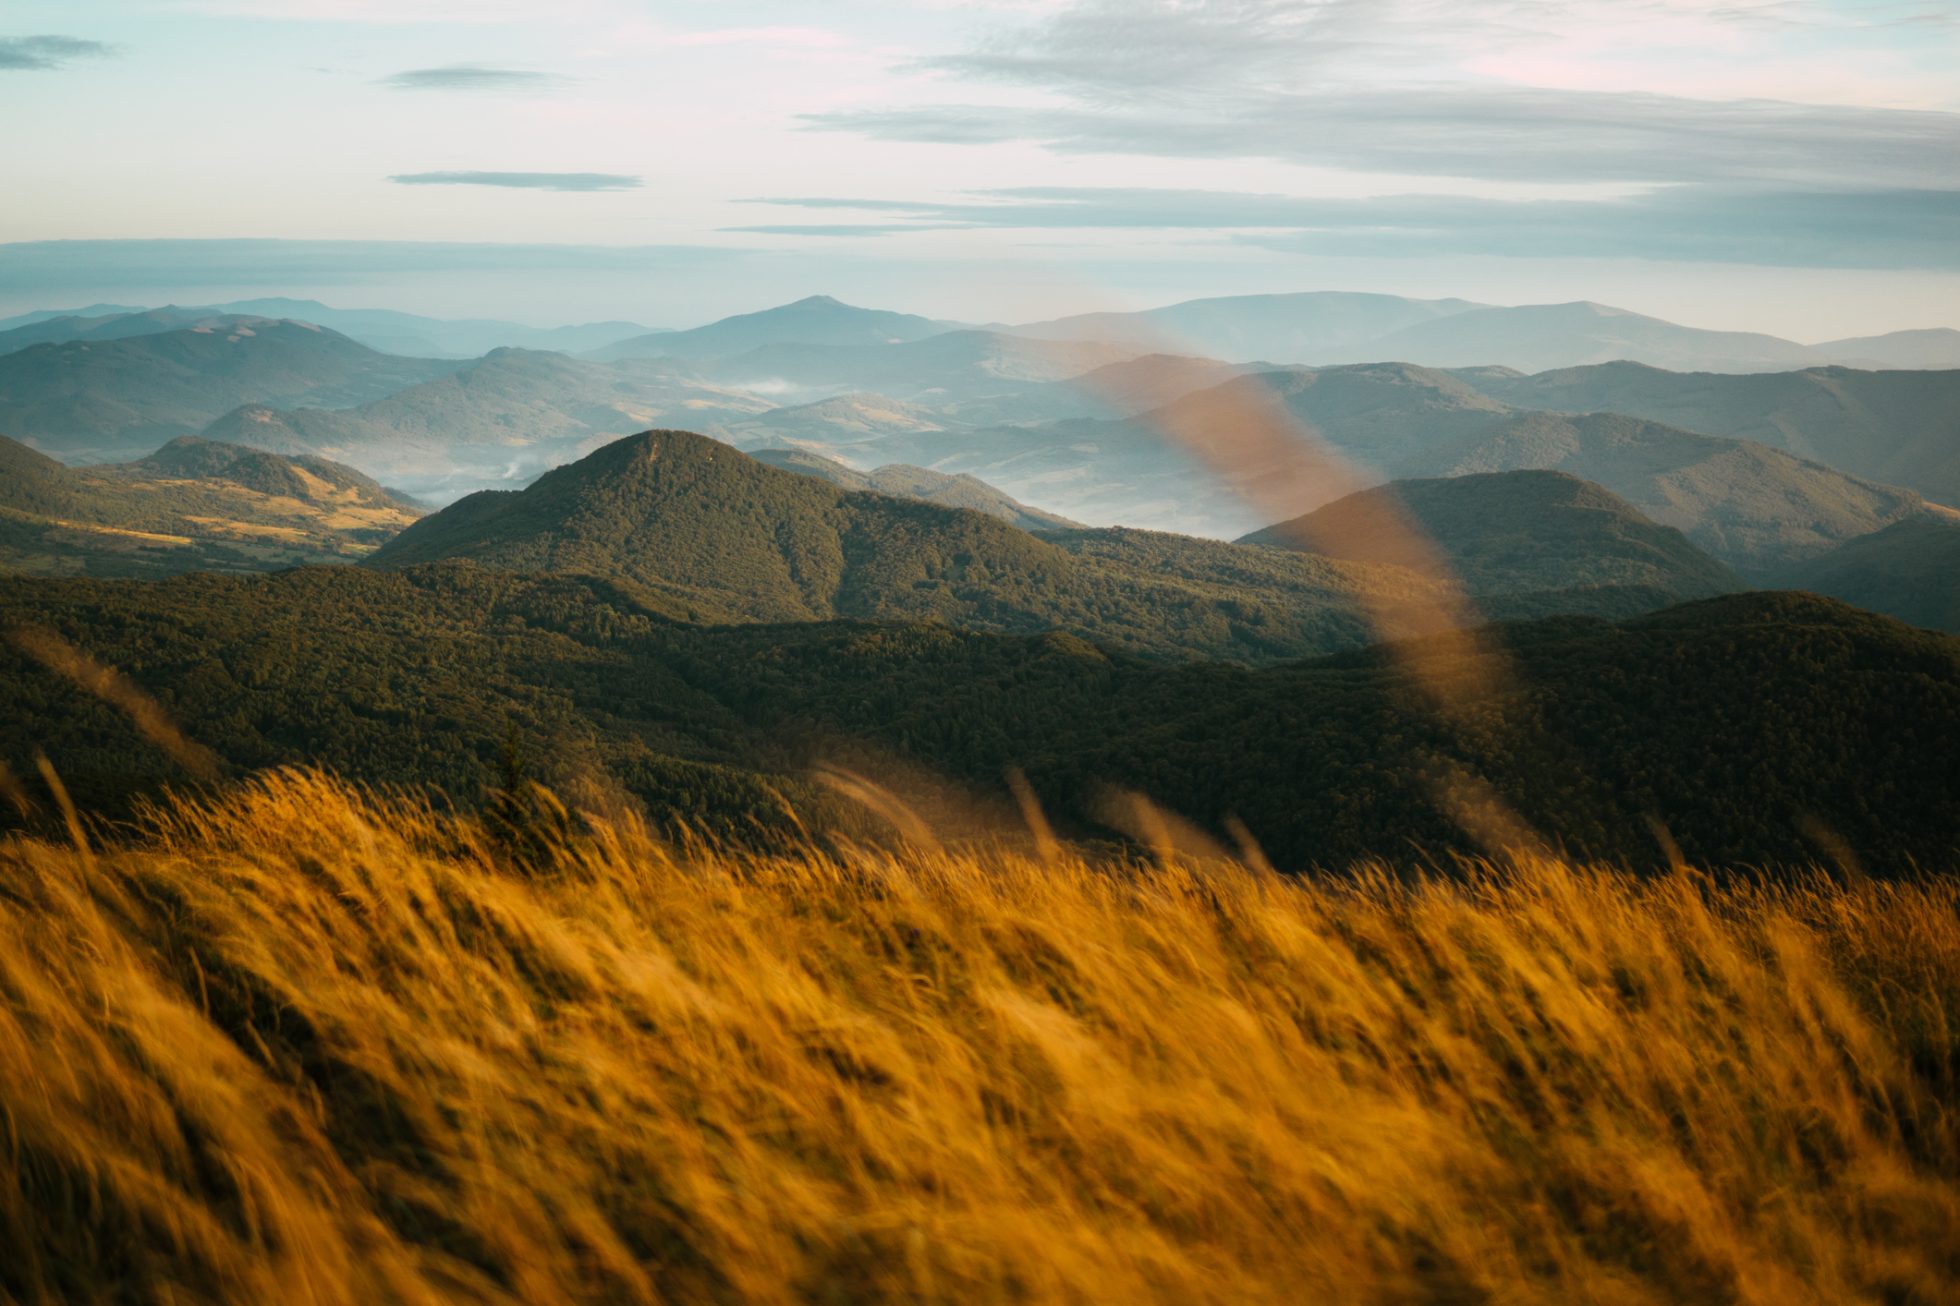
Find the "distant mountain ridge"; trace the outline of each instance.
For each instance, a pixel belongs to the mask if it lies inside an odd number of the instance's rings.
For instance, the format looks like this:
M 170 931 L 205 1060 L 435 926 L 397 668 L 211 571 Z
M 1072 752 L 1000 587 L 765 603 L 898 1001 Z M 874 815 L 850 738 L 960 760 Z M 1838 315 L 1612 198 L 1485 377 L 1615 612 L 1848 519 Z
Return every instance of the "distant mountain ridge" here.
M 714 424 L 751 417 L 769 408 L 768 402 L 711 385 L 690 373 L 641 364 L 612 367 L 548 352 L 500 349 L 433 379 L 355 408 L 336 410 L 247 405 L 226 413 L 203 431 L 208 437 L 293 453 L 317 453 L 368 468 L 417 493 L 442 499 L 489 482 L 523 481 L 602 443 L 663 420 L 686 419 Z
M 1370 482 L 1511 470 L 1560 469 L 1604 486 L 1659 523 L 1683 530 L 1697 546 L 1750 576 L 1832 547 L 1916 511 L 1921 499 L 1911 491 L 1868 481 L 1763 445 L 1714 437 L 1608 413 L 1570 414 L 1516 408 L 1480 390 L 1467 376 L 1402 363 L 1251 372 L 1126 420 L 1075 419 L 1039 425 L 889 435 L 851 446 L 858 465 L 890 461 L 971 474 L 1028 503 L 1096 524 L 1141 523 L 1193 533 L 1238 536 L 1267 525 L 1230 481 L 1288 483 L 1302 492 L 1295 516 Z M 1276 465 L 1221 472 L 1200 451 L 1235 448 L 1245 431 L 1274 431 Z M 1311 476 L 1289 469 L 1317 465 Z
M 592 354 L 599 361 L 652 357 L 724 358 L 775 345 L 811 345 L 854 347 L 911 342 L 960 328 L 960 324 L 931 320 L 917 315 L 855 307 L 827 295 L 815 295 L 778 307 L 732 316 L 692 329 L 637 336 L 608 345 Z
M 549 328 L 483 319 L 446 320 L 390 310 L 335 308 L 310 299 L 260 298 L 199 307 L 165 306 L 147 309 L 116 305 L 97 305 L 72 312 L 55 311 L 27 314 L 0 322 L 0 355 L 37 343 L 132 336 L 173 329 L 216 318 L 253 318 L 297 320 L 334 330 L 380 352 L 414 357 L 473 358 L 503 346 L 576 352 L 594 349 L 624 338 L 649 334 L 649 328 L 630 322 L 604 322 Z
M 1762 375 L 1722 375 L 1705 372 L 1671 372 L 1632 363 L 1616 363 L 1520 376 L 1496 372 L 1465 373 L 1462 379 L 1484 393 L 1518 406 L 1561 411 L 1622 413 L 1715 436 L 1752 440 L 1871 479 L 1901 485 L 1948 504 L 1960 505 L 1960 370 L 1872 372 L 1833 366 Z
M 114 458 L 148 450 L 178 435 L 197 434 L 226 411 L 247 402 L 332 408 L 354 406 L 453 371 L 458 364 L 442 360 L 403 358 L 374 351 L 336 332 L 300 322 L 253 320 L 192 327 L 117 339 L 41 344 L 0 357 L 0 428 L 56 453 Z

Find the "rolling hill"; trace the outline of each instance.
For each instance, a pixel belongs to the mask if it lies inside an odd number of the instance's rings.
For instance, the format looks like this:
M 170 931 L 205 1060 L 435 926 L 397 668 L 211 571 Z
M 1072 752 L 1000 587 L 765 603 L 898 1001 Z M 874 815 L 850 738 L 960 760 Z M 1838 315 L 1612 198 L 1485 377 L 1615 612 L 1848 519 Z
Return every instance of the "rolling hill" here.
M 184 436 L 137 462 L 69 468 L 13 441 L 0 438 L 0 569 L 41 575 L 156 576 L 192 570 L 259 570 L 360 558 L 421 515 L 420 506 L 348 467 L 312 457 L 291 458 Z
M 1246 563 L 1227 573 L 1200 563 L 1181 576 L 1152 558 L 1100 559 L 1068 534 L 1040 538 L 980 512 L 847 490 L 815 478 L 769 467 L 719 442 L 684 431 L 652 431 L 612 443 L 581 460 L 548 473 L 522 491 L 480 491 L 419 522 L 377 550 L 368 563 L 386 569 L 455 559 L 524 573 L 557 572 L 604 577 L 678 617 L 707 622 L 800 622 L 838 618 L 942 621 L 977 630 L 1024 632 L 1069 629 L 1108 645 L 1162 658 L 1205 656 L 1263 660 L 1365 643 L 1369 603 L 1407 603 L 1410 629 L 1436 628 L 1441 588 L 1406 571 L 1240 549 Z M 1227 546 L 1163 535 L 1164 550 L 1235 550 Z
M 1677 530 L 1656 524 L 1616 494 L 1568 474 L 1551 471 L 1512 471 L 1397 482 L 1352 494 L 1304 516 L 1248 535 L 1240 542 L 1303 550 L 1334 558 L 1422 569 L 1432 557 L 1446 565 L 1473 597 L 1584 590 L 1660 596 L 1653 608 L 1734 591 L 1741 585 L 1730 571 L 1696 548 Z
M 1786 568 L 1775 577 L 1778 584 L 1830 596 L 1913 625 L 1960 633 L 1960 514 L 1930 506 L 1927 510 L 1869 534 L 1851 539 L 1830 552 Z
M 0 357 L 0 429 L 58 455 L 128 456 L 180 435 L 197 434 L 221 415 L 245 403 L 348 408 L 449 373 L 455 363 L 383 355 L 332 331 L 289 321 L 267 321 L 223 327 L 196 327 L 117 339 L 38 345 Z
M 1621 413 L 1711 435 L 1755 441 L 1865 477 L 1911 488 L 1939 502 L 1960 503 L 1960 371 L 1865 371 L 1836 367 L 1742 376 L 1667 371 L 1627 362 L 1523 376 L 1476 372 L 1463 378 L 1485 393 L 1516 406 L 1566 411 Z

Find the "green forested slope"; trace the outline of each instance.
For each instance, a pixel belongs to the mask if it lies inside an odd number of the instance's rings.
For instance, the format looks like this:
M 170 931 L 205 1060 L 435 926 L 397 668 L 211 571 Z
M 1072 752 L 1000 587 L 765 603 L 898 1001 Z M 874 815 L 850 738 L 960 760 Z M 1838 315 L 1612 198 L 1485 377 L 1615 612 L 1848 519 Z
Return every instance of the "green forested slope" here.
M 840 761 L 915 796 L 954 834 L 1000 804 L 1003 770 L 1020 766 L 1065 830 L 1104 832 L 1108 786 L 1142 792 L 1215 832 L 1236 815 L 1280 864 L 1292 867 L 1471 846 L 1452 814 L 1483 786 L 1529 828 L 1579 854 L 1654 864 L 1664 856 L 1656 821 L 1692 860 L 1735 864 L 1809 860 L 1846 846 L 1874 871 L 1951 858 L 1960 810 L 1948 763 L 1960 718 L 1960 643 L 1801 594 L 1737 595 L 1616 624 L 1571 616 L 1498 629 L 1484 677 L 1440 718 L 1410 669 L 1449 650 L 1425 642 L 1254 671 L 1211 663 L 1156 668 L 1063 634 L 1007 638 L 918 625 L 831 623 L 703 629 L 649 612 L 628 592 L 585 577 L 525 578 L 454 564 L 390 574 L 335 567 L 260 577 L 189 576 L 157 583 L 0 579 L 0 627 L 49 630 L 127 675 L 233 769 L 315 760 L 369 781 L 437 784 L 466 801 L 492 781 L 501 740 L 512 731 L 537 774 L 555 784 L 630 794 L 661 816 L 687 815 L 739 829 L 778 810 L 766 790 L 802 793 L 812 766 Z M 11 647 L 0 653 L 0 709 L 12 723 L 2 760 L 20 776 L 43 750 L 86 802 L 102 804 L 180 774 L 113 709 Z M 947 785 L 972 800 L 946 803 Z
M 1591 587 L 1635 587 L 1671 596 L 1671 602 L 1706 597 L 1740 588 L 1733 574 L 1691 544 L 1678 530 L 1657 524 L 1605 488 L 1562 472 L 1528 470 L 1401 481 L 1358 492 L 1299 518 L 1256 532 L 1240 541 L 1311 552 L 1335 558 L 1420 568 L 1432 558 L 1442 562 L 1475 595 L 1526 594 Z

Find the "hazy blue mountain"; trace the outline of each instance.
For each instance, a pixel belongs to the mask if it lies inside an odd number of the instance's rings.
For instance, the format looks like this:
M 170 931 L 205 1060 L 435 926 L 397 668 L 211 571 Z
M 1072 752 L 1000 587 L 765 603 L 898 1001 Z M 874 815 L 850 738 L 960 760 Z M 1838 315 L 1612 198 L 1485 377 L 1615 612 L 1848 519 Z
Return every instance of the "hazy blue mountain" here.
M 446 360 L 414 359 L 379 353 L 328 329 L 290 321 L 254 321 L 188 328 L 119 339 L 43 344 L 0 357 L 0 429 L 54 454 L 100 460 L 148 450 L 177 435 L 196 434 L 226 412 L 244 403 L 340 408 L 361 404 L 450 372 L 458 365 Z
M 102 315 L 61 315 L 0 331 L 0 356 L 38 344 L 120 339 L 200 326 L 226 331 L 268 320 L 264 314 L 222 314 L 210 309 L 163 308 Z
M 1461 299 L 1419 300 L 1389 295 L 1340 292 L 1306 292 L 1205 298 L 1138 312 L 1097 312 L 1002 328 L 1015 334 L 1048 339 L 1099 340 L 1153 353 L 1200 355 L 1232 362 L 1267 360 L 1286 363 L 1318 362 L 1355 345 L 1416 324 L 1483 307 Z
M 1722 372 L 1778 371 L 1826 361 L 1816 352 L 1795 342 L 1757 333 L 1711 331 L 1688 327 L 1609 306 L 1583 301 L 1563 304 L 1476 308 L 1405 327 L 1308 361 L 1338 363 L 1399 360 L 1443 369 L 1495 365 L 1531 372 L 1629 359 L 1662 367 Z
M 101 303 L 77 308 L 33 310 L 0 319 L 0 332 L 57 318 L 71 317 L 78 318 L 96 318 L 146 312 L 145 308 L 141 306 Z
M 858 346 L 785 343 L 769 345 L 714 362 L 707 367 L 708 374 L 728 385 L 763 392 L 844 393 L 869 390 L 938 407 L 1024 391 L 1032 387 L 1077 377 L 1134 355 L 1129 349 L 1097 342 L 1045 341 L 985 331 L 959 329 L 908 342 Z
M 406 355 L 453 358 L 474 358 L 502 347 L 581 353 L 630 337 L 650 334 L 652 329 L 634 322 L 610 321 L 553 327 L 541 327 L 490 319 L 443 319 L 389 310 L 336 308 L 310 300 L 270 298 L 230 302 L 219 306 L 222 311 L 291 318 L 329 327 L 376 349 Z
M 914 341 L 957 328 L 959 324 L 937 321 L 914 315 L 847 305 L 827 295 L 815 295 L 782 306 L 733 316 L 690 330 L 653 333 L 619 341 L 593 353 L 601 361 L 640 357 L 725 358 L 773 345 L 868 346 Z
M 0 322 L 0 355 L 32 344 L 83 339 L 105 339 L 156 333 L 220 319 L 287 319 L 328 327 L 377 351 L 415 357 L 474 358 L 502 346 L 580 352 L 649 332 L 649 327 L 629 322 L 606 322 L 547 329 L 493 320 L 445 320 L 389 310 L 338 309 L 310 299 L 262 298 L 208 306 L 143 308 L 103 304 L 72 312 L 37 312 Z
M 1512 408 L 1453 374 L 1402 363 L 1321 369 L 1296 368 L 1242 377 L 1128 420 L 1070 420 L 1042 426 L 895 435 L 853 451 L 854 458 L 904 462 L 977 476 L 1025 502 L 1095 524 L 1142 523 L 1200 534 L 1238 535 L 1267 525 L 1199 451 L 1232 449 L 1250 423 L 1269 425 L 1290 437 L 1269 453 L 1278 464 L 1235 467 L 1244 484 L 1295 483 L 1303 492 L 1294 512 L 1307 512 L 1361 485 L 1387 480 L 1527 469 L 1559 469 L 1604 485 L 1656 521 L 1681 530 L 1701 549 L 1748 574 L 1827 550 L 1918 510 L 1919 496 L 1755 443 L 1708 436 L 1614 414 L 1569 415 Z M 1338 468 L 1302 481 L 1288 472 L 1301 464 L 1293 440 L 1332 453 Z
M 354 408 L 337 411 L 249 404 L 226 414 L 206 428 L 207 436 L 291 453 L 308 452 L 347 461 L 425 498 L 440 501 L 487 484 L 519 484 L 602 443 L 664 421 L 717 425 L 750 417 L 770 407 L 769 402 L 709 385 L 686 372 L 653 364 L 603 365 L 549 352 L 500 349 L 447 374 Z
M 1840 367 L 1751 375 L 1671 372 L 1641 365 L 1621 363 L 1561 370 L 1526 377 L 1494 372 L 1463 374 L 1463 379 L 1483 392 L 1513 405 L 1567 411 L 1609 411 L 1645 418 L 1712 435 L 1755 440 L 1865 477 L 1909 487 L 1943 503 L 1960 504 L 1960 371 L 1866 371 Z
M 1828 356 L 1831 361 L 1855 367 L 1894 369 L 1960 369 L 1960 330 L 1946 328 L 1896 331 L 1880 335 L 1828 341 L 1812 347 L 1817 353 Z

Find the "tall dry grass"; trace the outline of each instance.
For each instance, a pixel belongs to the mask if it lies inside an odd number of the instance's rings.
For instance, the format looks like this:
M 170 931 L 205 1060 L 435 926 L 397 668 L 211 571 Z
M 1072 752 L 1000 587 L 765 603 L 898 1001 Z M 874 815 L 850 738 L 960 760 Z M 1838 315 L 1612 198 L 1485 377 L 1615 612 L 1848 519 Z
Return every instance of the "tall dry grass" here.
M 174 807 L 119 846 L 0 843 L 0 1296 L 25 1301 L 751 1301 L 1948 1302 L 1960 1299 L 1959 884 L 1719 886 L 1688 872 L 1647 882 L 1540 860 L 1459 880 L 1291 882 L 1226 863 L 1090 865 L 1044 843 L 1045 853 L 809 849 L 780 857 L 663 845 L 626 820 L 590 824 L 566 848 L 515 863 L 480 827 L 409 800 L 366 797 L 318 775 L 285 774 L 207 806 Z

